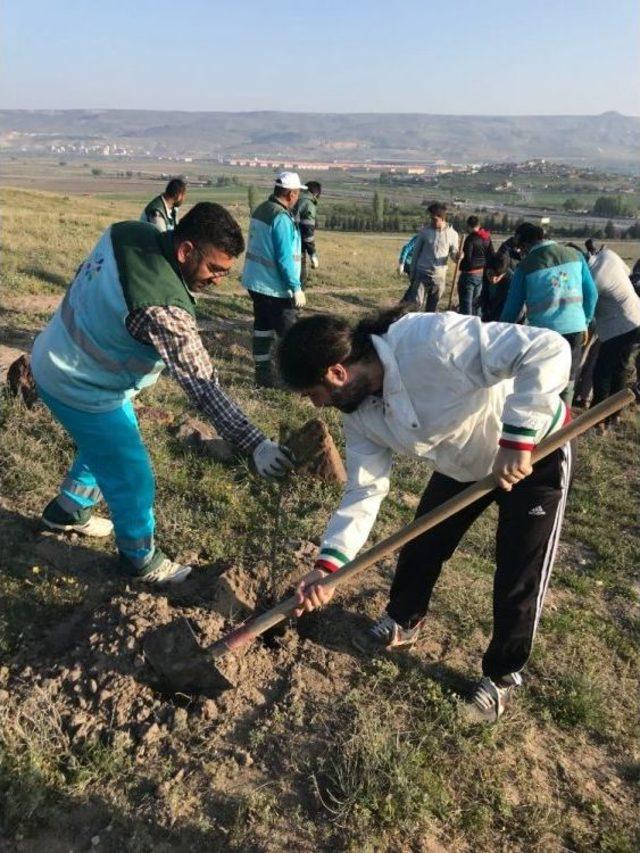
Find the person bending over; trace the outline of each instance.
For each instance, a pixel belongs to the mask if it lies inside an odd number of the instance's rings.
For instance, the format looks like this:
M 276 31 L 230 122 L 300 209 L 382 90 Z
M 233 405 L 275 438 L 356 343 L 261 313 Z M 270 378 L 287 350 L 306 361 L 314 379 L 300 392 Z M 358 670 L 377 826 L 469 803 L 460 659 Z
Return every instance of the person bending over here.
M 369 628 L 354 632 L 354 644 L 366 654 L 414 645 L 425 622 L 432 593 L 442 568 L 474 520 L 494 502 L 498 504 L 493 633 L 482 660 L 482 675 L 468 707 L 473 719 L 496 720 L 502 713 L 512 690 L 522 684 L 521 672 L 529 657 L 549 580 L 562 523 L 571 473 L 572 450 L 567 444 L 532 467 L 531 452 L 543 438 L 561 428 L 570 415 L 560 395 L 569 377 L 570 348 L 560 335 L 548 330 L 500 323 L 482 323 L 479 318 L 450 313 L 398 315 L 398 310 L 352 324 L 329 314 L 302 319 L 286 333 L 279 350 L 280 369 L 286 385 L 319 406 L 337 407 L 343 414 L 348 480 L 342 500 L 326 528 L 317 561 L 298 587 L 299 614 L 328 602 L 332 594 L 315 583 L 354 558 L 366 541 L 389 487 L 393 453 L 430 461 L 434 469 L 417 509 L 418 517 L 463 491 L 468 485 L 494 472 L 497 489 L 402 548 L 384 615 Z
M 527 324 L 553 330 L 561 334 L 571 346 L 572 360 L 569 382 L 563 392 L 563 399 L 571 406 L 583 349 L 588 339 L 587 330 L 593 318 L 598 296 L 596 287 L 584 257 L 580 251 L 545 238 L 544 229 L 540 226 L 525 222 L 518 226 L 514 234 L 516 242 L 523 254 L 523 259 L 514 272 L 501 317 L 502 322 L 516 322 L 525 308 Z
M 165 367 L 188 395 L 192 404 L 210 418 L 221 436 L 253 457 L 259 474 L 279 477 L 292 465 L 287 452 L 253 425 L 221 388 L 207 352 L 202 343 L 195 320 L 195 294 L 219 283 L 230 271 L 234 260 L 245 249 L 239 225 L 221 205 L 204 202 L 195 205 L 173 231 L 161 232 L 145 222 L 119 222 L 108 228 L 79 269 L 54 317 L 34 342 L 31 365 L 39 396 L 72 437 L 77 447 L 75 459 L 55 498 L 44 508 L 43 521 L 48 528 L 94 536 L 108 536 L 114 531 L 123 571 L 149 584 L 181 582 L 192 569 L 168 558 L 156 544 L 154 507 L 155 483 L 150 457 L 140 433 L 132 400 L 141 390 L 154 384 Z M 105 499 L 113 521 L 92 514 L 101 496 Z

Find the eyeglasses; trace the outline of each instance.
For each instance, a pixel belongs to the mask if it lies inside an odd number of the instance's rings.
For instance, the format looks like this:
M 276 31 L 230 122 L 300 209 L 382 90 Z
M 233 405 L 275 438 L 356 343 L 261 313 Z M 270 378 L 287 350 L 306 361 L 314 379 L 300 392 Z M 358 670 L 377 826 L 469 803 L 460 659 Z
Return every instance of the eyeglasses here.
M 229 275 L 232 269 L 228 268 L 224 268 L 214 264 L 205 261 L 205 265 L 212 278 L 216 278 L 218 279 L 223 278 Z M 194 245 L 194 249 L 198 252 L 202 260 L 205 260 L 203 251 L 196 245 Z

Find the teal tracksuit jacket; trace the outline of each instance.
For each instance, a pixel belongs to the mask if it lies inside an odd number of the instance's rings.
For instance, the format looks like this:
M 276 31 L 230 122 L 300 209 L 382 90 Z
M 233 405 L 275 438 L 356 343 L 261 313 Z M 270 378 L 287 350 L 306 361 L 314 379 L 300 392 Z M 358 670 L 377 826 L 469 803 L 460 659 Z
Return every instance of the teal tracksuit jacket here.
M 279 298 L 290 298 L 294 292 L 301 289 L 300 275 L 301 269 L 301 235 L 290 212 L 272 196 L 256 208 L 251 217 L 248 242 L 241 284 L 248 290 Z
M 516 322 L 523 307 L 526 307 L 528 325 L 550 329 L 564 335 L 585 331 L 594 315 L 597 298 L 597 289 L 585 260 L 581 253 L 572 248 L 548 240 L 536 244 L 519 264 L 514 273 L 501 317 L 502 322 Z

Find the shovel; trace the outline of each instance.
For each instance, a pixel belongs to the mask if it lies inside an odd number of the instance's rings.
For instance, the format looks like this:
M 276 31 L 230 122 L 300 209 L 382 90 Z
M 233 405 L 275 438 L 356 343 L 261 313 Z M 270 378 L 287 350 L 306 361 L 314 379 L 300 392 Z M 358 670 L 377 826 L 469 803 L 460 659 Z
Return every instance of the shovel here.
M 220 692 L 233 686 L 214 662 L 249 645 L 255 639 L 287 618 L 300 605 L 293 595 L 265 612 L 250 618 L 207 648 L 201 648 L 187 622 L 166 625 L 146 637 L 144 644 L 145 656 L 161 680 L 170 685 L 173 692 L 200 693 L 214 697 Z M 409 542 L 494 490 L 496 486 L 494 475 L 490 474 L 371 548 L 335 572 L 318 581 L 316 585 L 332 589 L 350 579 Z M 532 463 L 541 460 L 590 428 L 636 400 L 634 393 L 626 388 L 582 414 L 538 445 L 532 455 Z
M 455 264 L 449 297 L 447 309 L 449 311 L 452 309 L 453 299 L 456 281 L 457 281 L 461 262 L 463 255 L 462 251 L 464 240 L 463 240 L 460 245 L 457 259 Z

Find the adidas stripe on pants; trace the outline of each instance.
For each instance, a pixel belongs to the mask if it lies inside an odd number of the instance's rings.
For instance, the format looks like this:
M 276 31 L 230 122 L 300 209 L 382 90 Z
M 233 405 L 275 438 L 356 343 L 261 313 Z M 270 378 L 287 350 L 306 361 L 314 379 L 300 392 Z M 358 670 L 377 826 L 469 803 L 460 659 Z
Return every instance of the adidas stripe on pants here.
M 464 534 L 479 515 L 495 500 L 499 506 L 499 515 L 496 536 L 496 569 L 493 593 L 493 634 L 482 661 L 483 674 L 495 680 L 522 669 L 530 655 L 552 569 L 564 515 L 572 468 L 572 446 L 566 445 L 534 466 L 533 473 L 508 492 L 498 489 L 404 546 L 400 553 L 387 611 L 394 620 L 406 627 L 414 624 L 426 614 L 432 593 L 445 561 L 451 557 Z M 457 494 L 469 485 L 435 472 L 430 479 L 416 512 L 416 517 L 425 513 Z

